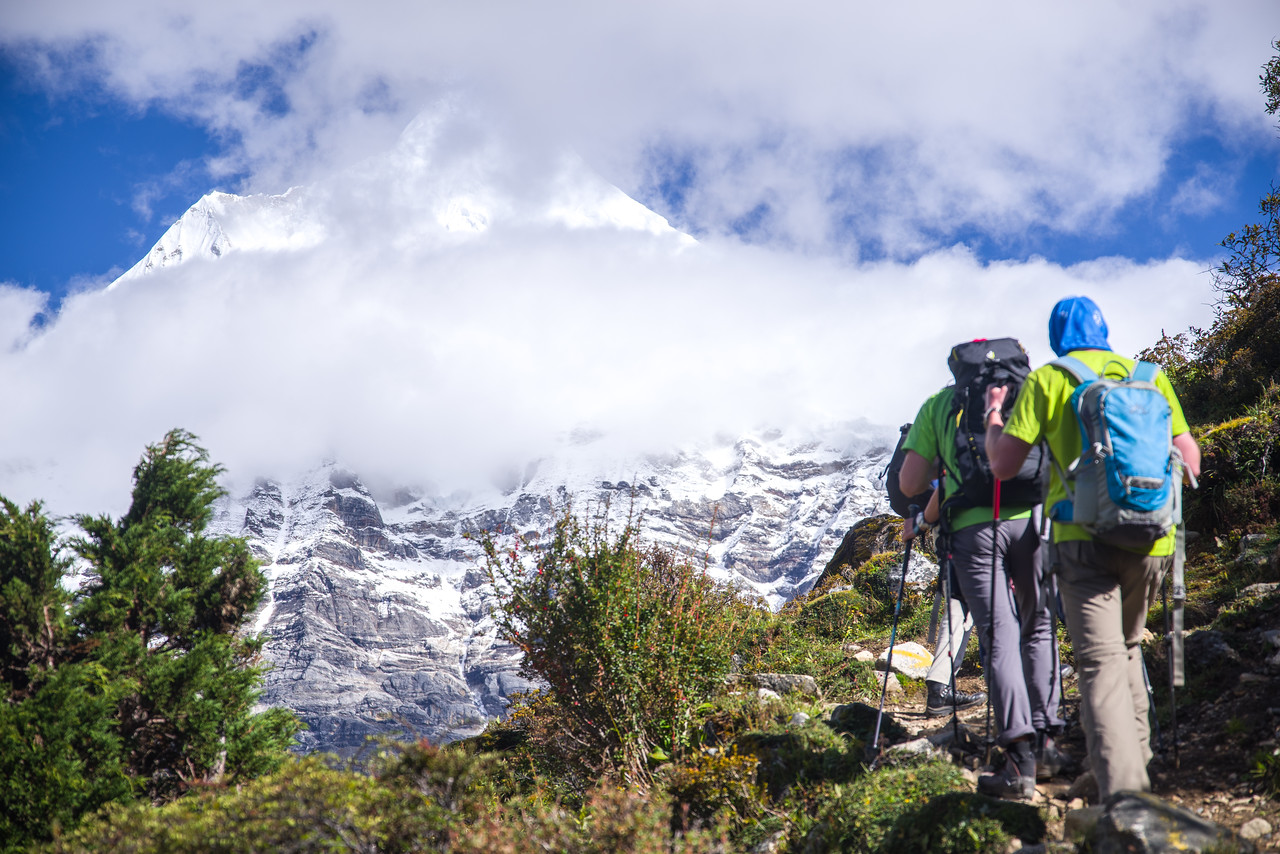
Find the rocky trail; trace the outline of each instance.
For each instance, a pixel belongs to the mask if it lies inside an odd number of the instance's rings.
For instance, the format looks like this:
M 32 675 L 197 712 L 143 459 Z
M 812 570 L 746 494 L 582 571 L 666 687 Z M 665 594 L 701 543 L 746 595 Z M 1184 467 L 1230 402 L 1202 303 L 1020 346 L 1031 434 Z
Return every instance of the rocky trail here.
M 1163 684 L 1155 688 L 1157 708 L 1164 723 L 1154 744 L 1156 754 L 1149 768 L 1154 796 L 1236 834 L 1262 851 L 1280 850 L 1280 801 L 1252 771 L 1258 755 L 1275 752 L 1280 744 L 1280 630 L 1280 583 L 1254 585 L 1240 594 L 1241 612 L 1249 615 L 1234 632 L 1206 629 L 1187 633 L 1187 671 L 1197 675 L 1177 701 L 1177 751 L 1167 713 L 1168 691 Z M 1074 774 L 1037 784 L 1035 805 L 1045 807 L 1051 841 L 1069 836 L 1067 814 L 1087 806 L 1097 795 L 1089 777 L 1077 768 Z M 926 718 L 922 690 L 891 691 L 884 710 L 914 739 L 926 738 L 945 750 L 952 741 L 953 726 L 950 717 Z M 1063 713 L 1069 725 L 1057 742 L 1074 759 L 1086 757 L 1084 733 L 1079 724 L 1078 680 L 1073 674 L 1064 680 Z M 984 738 L 986 707 L 981 705 L 958 713 L 963 728 L 980 743 Z M 980 669 L 967 662 L 958 677 L 958 688 L 968 692 L 986 690 Z M 966 775 L 975 781 L 982 758 L 978 750 L 965 755 Z M 868 643 L 867 648 L 876 655 L 884 650 Z

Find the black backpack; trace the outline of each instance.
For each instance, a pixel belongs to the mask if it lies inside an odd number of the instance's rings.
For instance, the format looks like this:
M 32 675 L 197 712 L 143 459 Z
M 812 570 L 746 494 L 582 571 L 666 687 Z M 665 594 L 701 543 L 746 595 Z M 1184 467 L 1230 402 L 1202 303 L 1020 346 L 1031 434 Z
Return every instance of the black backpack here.
M 985 449 L 985 391 L 990 384 L 1010 386 L 1003 410 L 1007 418 L 1022 383 L 1031 371 L 1028 356 L 1018 341 L 1012 338 L 988 339 L 981 339 L 956 345 L 949 356 L 948 365 L 955 379 L 955 388 L 949 422 L 956 423 L 955 446 L 958 471 L 954 473 L 962 485 L 958 492 L 946 498 L 945 505 L 948 509 L 993 506 L 994 483 Z M 1001 505 L 1006 506 L 1030 506 L 1042 503 L 1048 482 L 1049 458 L 1041 443 L 1033 447 L 1017 476 L 1001 484 Z
M 912 424 L 907 422 L 900 429 L 900 436 L 890 461 L 884 473 L 885 481 L 891 509 L 905 519 L 910 513 L 909 509 L 913 504 L 920 510 L 924 509 L 932 494 L 932 490 L 928 490 L 918 495 L 912 496 L 906 495 L 901 488 L 899 478 L 906 452 L 904 443 Z

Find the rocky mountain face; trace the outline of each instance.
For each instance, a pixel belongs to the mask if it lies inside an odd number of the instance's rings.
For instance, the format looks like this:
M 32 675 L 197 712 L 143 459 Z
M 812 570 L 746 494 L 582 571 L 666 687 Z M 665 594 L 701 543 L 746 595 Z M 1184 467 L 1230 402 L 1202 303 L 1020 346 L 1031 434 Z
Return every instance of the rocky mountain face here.
M 621 526 L 628 514 L 638 514 L 644 536 L 707 560 L 708 573 L 759 594 L 775 607 L 813 584 L 851 524 L 884 509 L 879 477 L 889 450 L 882 437 L 847 426 L 822 439 L 797 439 L 775 432 L 654 457 L 605 463 L 581 454 L 530 466 L 525 478 L 483 495 L 426 496 L 406 489 L 375 496 L 355 473 L 331 462 L 292 482 L 258 481 L 248 493 L 226 500 L 214 525 L 217 532 L 246 537 L 270 580 L 270 590 L 252 628 L 270 636 L 264 653 L 271 664 L 264 703 L 290 707 L 308 723 L 303 747 L 349 754 L 360 749 L 369 734 L 406 732 L 439 740 L 472 735 L 503 710 L 511 693 L 531 686 L 520 675 L 517 651 L 497 638 L 490 614 L 493 600 L 473 534 L 486 531 L 533 541 L 544 535 L 571 501 L 576 513 L 605 511 Z

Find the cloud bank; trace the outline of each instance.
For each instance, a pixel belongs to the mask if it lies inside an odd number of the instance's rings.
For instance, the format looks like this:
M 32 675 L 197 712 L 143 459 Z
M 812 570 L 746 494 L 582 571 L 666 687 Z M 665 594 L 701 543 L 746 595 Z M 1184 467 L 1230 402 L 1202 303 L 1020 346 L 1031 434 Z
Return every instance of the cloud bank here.
M 836 430 L 862 420 L 890 426 L 912 418 L 923 399 L 947 381 L 945 358 L 951 344 L 974 337 L 1019 336 L 1037 363 L 1050 359 L 1046 325 L 1050 306 L 1067 293 L 1093 295 L 1110 319 L 1115 349 L 1130 354 L 1208 315 L 1210 284 L 1201 264 L 1177 259 L 1146 264 L 1110 258 L 1066 268 L 1042 261 L 983 264 L 962 246 L 933 251 L 913 263 L 890 261 L 863 265 L 716 240 L 694 243 L 623 197 L 573 157 L 538 156 L 447 102 L 413 123 L 393 150 L 282 199 L 218 203 L 230 248 L 217 258 L 197 258 L 69 297 L 42 327 L 28 324 L 45 307 L 41 294 L 0 288 L 0 382 L 16 405 L 0 423 L 0 474 L 11 499 L 47 498 L 57 512 L 123 510 L 130 471 L 143 446 L 176 425 L 193 430 L 236 479 L 290 474 L 330 456 L 383 484 L 431 485 L 442 492 L 486 488 L 493 473 L 568 449 L 574 437 L 595 432 L 614 453 L 662 452 L 721 433 L 776 426 L 796 433 Z
M 0 492 L 24 500 L 44 496 L 58 512 L 123 510 L 129 472 L 143 446 L 176 425 L 195 431 L 236 477 L 279 474 L 330 455 L 382 481 L 471 489 L 495 470 L 564 449 L 574 436 L 602 433 L 618 452 L 659 451 L 718 432 L 771 426 L 802 430 L 858 421 L 900 424 L 946 379 L 945 352 L 960 339 L 1017 335 L 1038 363 L 1048 359 L 1046 315 L 1060 296 L 1087 293 L 1107 312 L 1116 349 L 1129 354 L 1210 316 L 1209 260 L 1104 258 L 1066 267 L 1040 260 L 989 262 L 958 243 L 960 234 L 1015 248 L 1025 233 L 1105 234 L 1122 208 L 1168 180 L 1171 152 L 1189 137 L 1211 134 L 1225 151 L 1273 138 L 1255 86 L 1280 20 L 1275 0 L 1086 0 L 1069 4 L 843 3 L 351 3 L 323 0 L 178 5 L 150 0 L 55 0 L 0 5 L 0 43 L 34 87 L 54 95 L 99 92 L 132 110 L 159 109 L 212 128 L 224 146 L 201 165 L 212 185 L 247 193 L 292 193 L 271 233 L 226 221 L 236 251 L 69 296 L 51 317 L 41 293 L 0 286 L 0 379 L 14 404 L 0 424 Z M 564 166 L 565 151 L 700 238 L 699 244 L 616 220 L 599 180 Z M 1229 167 L 1202 163 L 1169 198 L 1177 211 L 1212 212 L 1232 180 Z M 139 187 L 135 205 L 144 214 L 162 181 Z

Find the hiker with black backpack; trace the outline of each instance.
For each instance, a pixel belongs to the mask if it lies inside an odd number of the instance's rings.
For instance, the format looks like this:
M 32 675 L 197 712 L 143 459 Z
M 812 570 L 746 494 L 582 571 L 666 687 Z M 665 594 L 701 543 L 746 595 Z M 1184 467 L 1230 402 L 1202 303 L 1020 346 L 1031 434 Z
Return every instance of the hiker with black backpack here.
M 956 672 L 962 663 L 974 625 L 972 616 L 965 607 L 950 577 L 950 565 L 945 559 L 940 559 L 935 598 L 929 631 L 929 642 L 934 645 L 933 662 L 926 674 L 926 717 L 937 717 L 951 714 L 983 703 L 988 698 L 984 692 L 967 692 L 957 689 Z M 928 505 L 937 498 L 932 485 L 915 494 L 905 494 L 901 488 L 900 474 L 906 455 L 905 443 L 912 425 L 908 423 L 901 426 L 899 440 L 884 473 L 885 483 L 891 509 L 905 520 L 913 519 L 921 509 L 931 518 L 937 518 L 937 507 Z
M 955 582 L 984 638 L 985 666 L 998 732 L 996 739 L 1007 757 L 1001 770 L 978 777 L 979 791 L 1001 797 L 1024 800 L 1033 798 L 1038 766 L 1042 776 L 1054 773 L 1064 761 L 1049 736 L 1064 725 L 1058 714 L 1057 661 L 1048 606 L 1039 602 L 1041 561 L 1037 511 L 1047 479 L 1047 460 L 1035 454 L 1015 479 L 998 486 L 991 474 L 984 449 L 985 433 L 982 422 L 987 387 L 994 383 L 1017 385 L 1031 370 L 1026 353 L 1016 340 L 1007 338 L 966 342 L 953 348 L 947 362 L 956 383 L 943 389 L 923 404 L 904 445 L 908 451 L 899 477 L 904 490 L 917 491 L 937 479 L 938 500 L 903 528 L 907 538 L 941 523 L 940 553 L 950 554 Z
M 1150 790 L 1147 765 L 1152 756 L 1141 645 L 1147 612 L 1166 573 L 1175 567 L 1182 477 L 1199 475 L 1200 453 L 1169 381 L 1158 368 L 1113 353 L 1108 342 L 1108 328 L 1097 305 L 1086 297 L 1069 297 L 1056 304 L 1049 320 L 1050 342 L 1059 359 L 1032 372 L 1022 384 L 1010 411 L 1006 384 L 993 383 L 985 397 L 986 445 L 992 470 L 998 479 L 1015 476 L 1032 450 L 1047 442 L 1054 464 L 1047 506 L 1054 521 L 1052 541 L 1058 582 L 1079 675 L 1082 704 L 1081 717 L 1101 800 L 1120 790 Z

